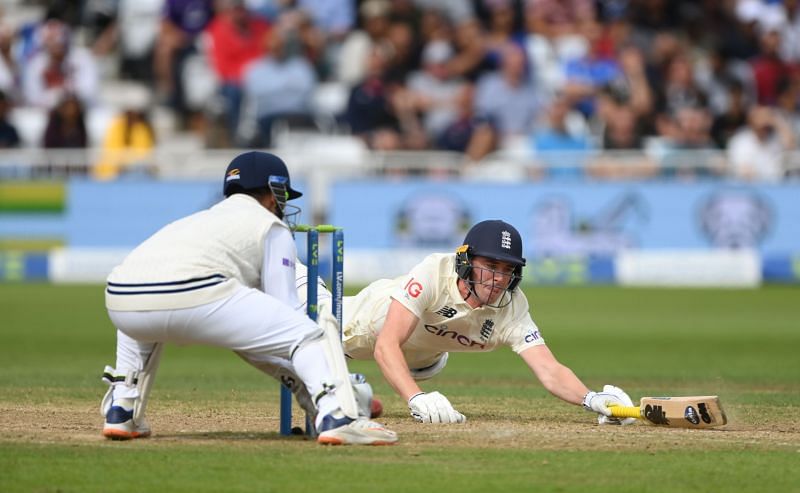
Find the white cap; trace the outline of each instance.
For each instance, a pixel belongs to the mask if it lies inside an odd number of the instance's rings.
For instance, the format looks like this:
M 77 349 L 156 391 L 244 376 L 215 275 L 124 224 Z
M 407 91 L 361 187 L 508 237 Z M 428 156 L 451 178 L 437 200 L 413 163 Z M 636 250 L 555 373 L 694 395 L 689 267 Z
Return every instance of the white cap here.
M 759 20 L 765 6 L 761 0 L 739 0 L 736 6 L 735 11 L 736 16 L 741 22 L 746 23 L 755 22 Z
M 787 15 L 783 5 L 776 4 L 765 5 L 758 21 L 759 32 L 764 33 L 775 31 L 782 31 L 788 23 Z
M 425 47 L 422 54 L 422 60 L 424 64 L 438 64 L 446 62 L 453 56 L 453 49 L 449 43 L 441 40 L 437 40 L 428 43 Z

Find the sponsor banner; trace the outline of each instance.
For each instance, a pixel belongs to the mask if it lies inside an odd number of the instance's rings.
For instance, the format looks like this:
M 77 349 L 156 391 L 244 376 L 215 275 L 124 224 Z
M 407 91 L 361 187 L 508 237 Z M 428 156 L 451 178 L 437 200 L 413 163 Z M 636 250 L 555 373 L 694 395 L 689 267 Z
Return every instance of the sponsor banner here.
M 12 181 L 0 183 L 0 214 L 24 213 L 28 214 L 47 213 L 59 213 L 63 211 L 65 200 L 65 186 L 64 182 Z
M 0 282 L 39 281 L 44 281 L 48 280 L 48 253 L 27 253 L 19 251 L 0 251 Z
M 761 281 L 761 261 L 759 256 L 754 250 L 678 251 L 627 251 L 619 253 L 616 258 L 616 280 L 621 285 L 644 286 L 730 287 L 757 287 Z
M 221 181 L 159 181 L 143 178 L 108 182 L 96 182 L 84 179 L 69 180 L 65 190 L 51 185 L 21 189 L 0 187 L 0 205 L 6 209 L 0 211 L 0 242 L 19 244 L 47 241 L 52 244 L 62 244 L 68 247 L 133 247 L 170 222 L 213 205 L 223 199 Z M 301 198 L 291 202 L 302 208 L 306 202 Z M 302 181 L 294 185 L 299 189 L 304 189 Z
M 609 284 L 615 282 L 615 270 L 613 257 L 589 257 L 561 256 L 529 259 L 523 273 L 522 285 L 539 285 L 546 284 L 569 285 L 596 284 Z
M 784 255 L 771 255 L 764 258 L 762 262 L 763 276 L 765 282 L 776 283 L 800 283 L 800 254 L 791 255 L 788 254 Z
M 734 252 L 726 251 L 674 251 L 670 252 L 625 252 L 614 258 L 576 258 L 567 259 L 531 258 L 524 272 L 523 285 L 556 285 L 611 284 L 659 286 L 693 286 L 750 287 L 757 286 L 760 281 L 782 283 L 800 283 L 800 254 L 769 257 L 763 260 L 753 251 Z M 113 267 L 120 263 L 129 252 L 128 248 L 64 248 L 47 253 L 0 252 L 0 282 L 49 280 L 56 283 L 103 283 Z M 354 249 L 345 251 L 344 279 L 348 286 L 362 286 L 380 278 L 394 278 L 406 274 L 432 250 L 425 249 L 375 250 Z M 327 279 L 330 273 L 330 254 L 323 250 L 320 256 L 320 275 Z
M 700 250 L 752 248 L 765 253 L 800 250 L 800 184 L 754 185 L 726 182 L 668 183 L 646 182 L 604 183 L 500 183 L 368 180 L 352 180 L 334 183 L 330 203 L 330 222 L 344 228 L 349 248 L 434 248 L 449 251 L 459 245 L 470 226 L 480 220 L 501 218 L 516 226 L 525 240 L 525 253 L 528 258 L 548 256 L 612 256 L 621 250 L 676 249 Z
M 123 260 L 130 250 L 125 248 L 120 249 L 110 248 L 74 248 L 70 249 L 55 249 L 50 254 L 50 280 L 55 283 L 104 283 L 111 270 Z

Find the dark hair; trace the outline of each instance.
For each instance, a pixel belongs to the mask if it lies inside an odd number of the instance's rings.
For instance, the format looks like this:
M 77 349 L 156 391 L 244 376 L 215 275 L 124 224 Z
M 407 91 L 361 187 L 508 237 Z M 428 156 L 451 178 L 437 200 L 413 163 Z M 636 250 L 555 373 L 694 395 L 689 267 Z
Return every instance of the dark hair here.
M 135 123 L 134 119 L 137 115 L 140 121 L 145 127 L 146 131 L 150 134 L 151 140 L 155 141 L 155 133 L 152 125 L 146 112 L 140 111 L 126 111 L 124 115 L 125 121 L 125 132 L 123 141 L 125 146 L 129 148 L 132 143 L 132 136 Z
M 259 201 L 264 198 L 272 194 L 272 191 L 266 186 L 261 188 L 251 189 L 245 189 L 238 185 L 230 185 L 228 188 L 229 191 L 228 196 L 236 194 L 242 194 L 250 196 Z

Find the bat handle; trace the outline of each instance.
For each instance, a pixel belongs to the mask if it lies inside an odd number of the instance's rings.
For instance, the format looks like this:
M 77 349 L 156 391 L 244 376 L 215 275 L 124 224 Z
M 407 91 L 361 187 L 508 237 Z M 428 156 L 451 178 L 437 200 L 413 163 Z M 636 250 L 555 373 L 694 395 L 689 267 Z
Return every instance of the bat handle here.
M 635 406 L 621 406 L 613 404 L 608 406 L 612 413 L 612 417 L 623 418 L 635 418 L 639 419 L 642 417 L 640 408 Z

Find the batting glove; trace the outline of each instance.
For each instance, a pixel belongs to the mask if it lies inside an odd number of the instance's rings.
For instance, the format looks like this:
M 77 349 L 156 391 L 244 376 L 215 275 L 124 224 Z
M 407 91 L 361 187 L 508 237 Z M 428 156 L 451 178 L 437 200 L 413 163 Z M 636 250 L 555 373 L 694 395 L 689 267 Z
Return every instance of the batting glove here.
M 604 416 L 611 417 L 611 411 L 608 407 L 609 403 L 624 405 L 621 399 L 615 394 L 608 392 L 599 392 L 589 391 L 584 397 L 582 404 L 587 411 L 595 412 Z
M 605 385 L 603 388 L 603 393 L 608 393 L 616 396 L 620 401 L 622 406 L 635 406 L 627 393 L 620 388 L 612 385 Z M 636 422 L 636 418 L 622 418 L 610 417 L 600 414 L 602 415 L 598 415 L 598 423 L 601 425 L 628 425 Z
M 447 398 L 438 392 L 425 393 L 421 392 L 411 397 L 408 401 L 408 407 L 412 416 L 416 421 L 424 423 L 463 423 L 467 420 L 464 415 L 455 410 Z

